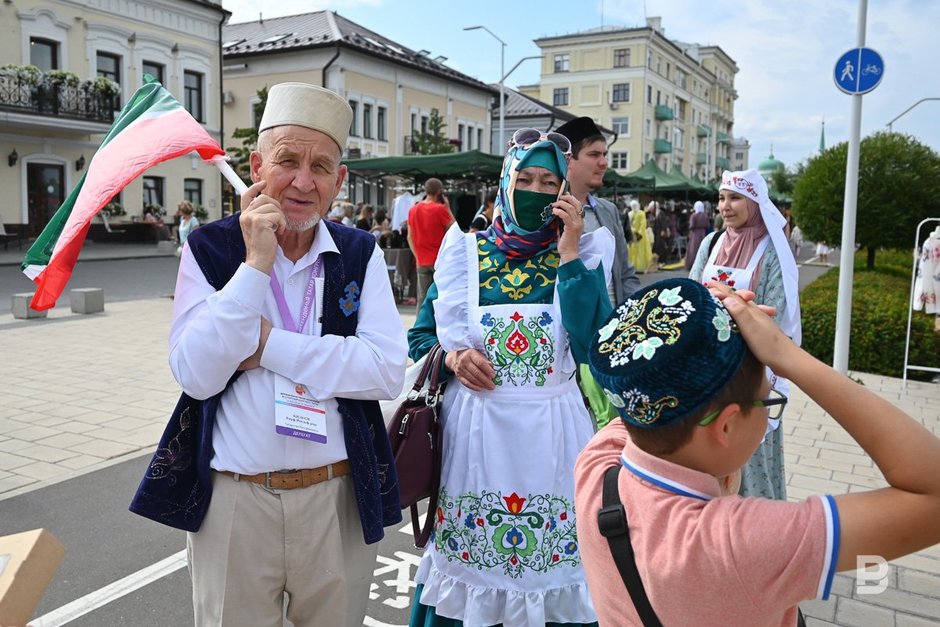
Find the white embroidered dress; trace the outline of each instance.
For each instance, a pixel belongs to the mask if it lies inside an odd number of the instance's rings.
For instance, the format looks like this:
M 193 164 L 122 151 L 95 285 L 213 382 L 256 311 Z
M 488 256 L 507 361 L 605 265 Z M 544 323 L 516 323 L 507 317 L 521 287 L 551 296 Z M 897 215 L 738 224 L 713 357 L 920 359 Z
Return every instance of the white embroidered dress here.
M 441 496 L 435 523 L 435 534 L 419 566 L 415 581 L 424 585 L 421 603 L 432 607 L 438 616 L 460 619 L 467 625 L 543 625 L 547 622 L 582 623 L 597 621 L 583 573 L 575 528 L 573 471 L 577 455 L 594 433 L 574 376 L 576 367 L 562 323 L 556 286 L 553 303 L 479 305 L 480 275 L 476 237 L 451 228 L 442 246 L 434 276 L 440 294 L 434 304 L 438 339 L 447 352 L 473 347 L 487 354 L 497 372 L 495 391 L 472 392 L 452 377 L 443 402 L 444 446 Z M 603 262 L 608 283 L 614 248 L 610 233 L 603 229 L 581 237 L 581 258 L 590 270 Z

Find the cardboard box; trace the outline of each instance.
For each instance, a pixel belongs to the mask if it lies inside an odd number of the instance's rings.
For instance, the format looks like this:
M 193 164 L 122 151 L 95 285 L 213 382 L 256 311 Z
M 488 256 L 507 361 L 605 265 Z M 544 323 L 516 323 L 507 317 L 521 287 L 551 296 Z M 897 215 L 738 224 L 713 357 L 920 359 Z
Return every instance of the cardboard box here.
M 33 614 L 64 556 L 66 551 L 62 543 L 44 528 L 0 537 L 0 626 L 24 626 L 32 618 Z

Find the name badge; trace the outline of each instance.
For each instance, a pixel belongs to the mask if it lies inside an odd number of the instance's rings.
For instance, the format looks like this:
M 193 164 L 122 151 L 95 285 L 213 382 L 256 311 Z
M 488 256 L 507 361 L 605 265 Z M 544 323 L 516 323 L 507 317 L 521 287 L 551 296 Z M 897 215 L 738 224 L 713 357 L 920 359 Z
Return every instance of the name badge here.
M 320 443 L 327 444 L 326 412 L 321 402 L 313 398 L 305 386 L 295 383 L 280 375 L 275 374 L 275 419 L 276 433 L 283 435 Z

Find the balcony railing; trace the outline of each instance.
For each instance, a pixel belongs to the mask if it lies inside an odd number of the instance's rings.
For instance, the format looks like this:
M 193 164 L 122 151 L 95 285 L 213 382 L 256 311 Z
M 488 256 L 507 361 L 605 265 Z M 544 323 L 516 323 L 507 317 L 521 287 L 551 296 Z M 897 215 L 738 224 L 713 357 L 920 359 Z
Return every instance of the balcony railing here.
M 666 140 L 660 139 L 655 139 L 654 144 L 654 152 L 660 154 L 667 153 L 671 153 L 673 149 L 672 143 Z
M 656 105 L 655 110 L 655 120 L 670 120 L 674 119 L 674 114 L 673 110 L 669 107 L 664 105 Z
M 701 152 L 696 154 L 696 164 L 698 165 L 702 165 L 707 163 L 707 154 L 703 152 Z
M 716 157 L 715 163 L 718 168 L 726 169 L 730 168 L 730 160 L 725 157 Z
M 711 126 L 701 124 L 697 126 L 697 136 L 700 138 L 710 136 L 712 133 Z
M 121 106 L 118 97 L 89 90 L 81 86 L 73 86 L 42 83 L 38 85 L 25 84 L 14 77 L 0 75 L 0 109 L 7 111 L 44 116 L 71 118 L 111 124 L 114 119 L 114 111 Z
M 720 143 L 731 144 L 731 137 L 729 134 L 719 131 L 717 134 L 717 142 Z

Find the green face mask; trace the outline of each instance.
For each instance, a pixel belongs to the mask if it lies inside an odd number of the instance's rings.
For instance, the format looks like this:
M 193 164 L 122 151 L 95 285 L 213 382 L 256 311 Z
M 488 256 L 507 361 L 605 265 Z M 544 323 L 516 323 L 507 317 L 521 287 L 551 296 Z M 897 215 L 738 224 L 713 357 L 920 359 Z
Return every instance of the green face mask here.
M 546 218 L 546 207 L 550 205 L 557 200 L 557 194 L 545 193 L 523 190 L 515 190 L 513 194 L 514 220 L 519 227 L 530 232 L 536 231 L 549 222 L 554 216 L 549 208 Z

